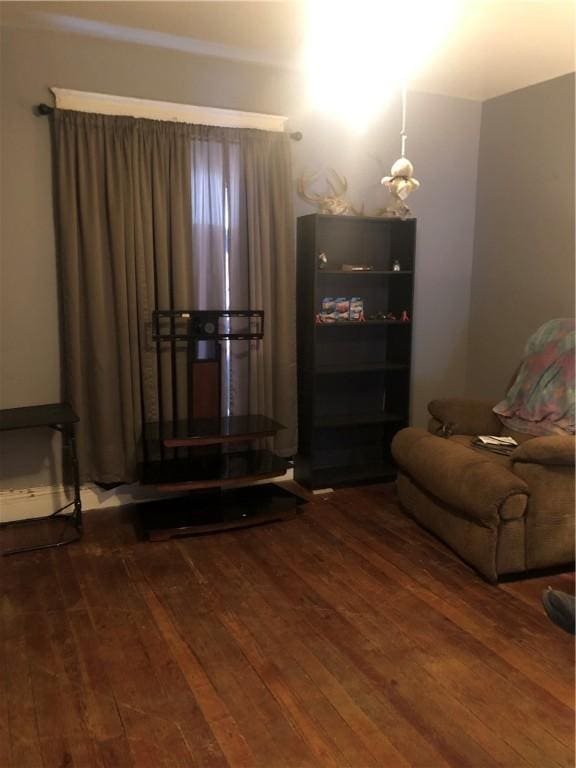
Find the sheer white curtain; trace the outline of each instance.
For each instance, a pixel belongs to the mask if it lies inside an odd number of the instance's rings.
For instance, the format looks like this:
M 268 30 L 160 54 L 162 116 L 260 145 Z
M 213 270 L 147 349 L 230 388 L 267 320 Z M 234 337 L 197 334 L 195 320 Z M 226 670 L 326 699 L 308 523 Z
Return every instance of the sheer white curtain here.
M 235 270 L 234 286 L 231 282 L 231 262 L 238 263 L 242 262 L 239 202 L 240 196 L 239 172 L 240 168 L 240 154 L 238 142 L 230 142 L 217 135 L 215 140 L 196 139 L 192 141 L 191 163 L 192 266 L 195 277 L 194 293 L 195 297 L 194 309 L 204 310 L 251 309 L 249 294 Z M 221 364 L 222 414 L 227 415 L 248 413 L 247 403 L 238 403 L 238 392 L 245 372 L 243 362 L 247 356 L 245 342 L 222 342 Z
M 275 449 L 289 456 L 296 451 L 295 261 L 289 141 L 286 135 L 253 130 L 206 128 L 193 137 L 191 154 L 192 260 L 196 305 L 198 309 L 265 310 L 264 340 L 260 342 L 233 341 L 222 345 L 222 414 L 260 413 L 276 418 L 288 428 L 276 438 Z

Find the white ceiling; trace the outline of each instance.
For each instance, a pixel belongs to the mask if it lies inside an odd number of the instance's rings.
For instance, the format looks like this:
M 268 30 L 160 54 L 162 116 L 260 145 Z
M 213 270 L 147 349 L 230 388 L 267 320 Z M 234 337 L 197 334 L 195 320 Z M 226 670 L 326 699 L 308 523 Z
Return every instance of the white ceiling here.
M 232 2 L 209 0 L 201 2 L 165 2 L 116 1 L 100 2 L 6 2 L 0 3 L 3 25 L 46 26 L 82 33 L 240 60 L 298 68 L 305 27 L 305 3 L 285 0 Z M 480 100 L 486 99 L 567 73 L 575 70 L 575 0 L 461 0 L 461 8 L 457 22 L 449 38 L 426 67 L 410 83 L 410 89 Z M 335 61 L 345 66 L 346 51 L 329 50 Z M 382 34 L 382 66 L 386 67 L 386 32 Z M 410 49 L 409 28 L 406 34 L 407 56 Z

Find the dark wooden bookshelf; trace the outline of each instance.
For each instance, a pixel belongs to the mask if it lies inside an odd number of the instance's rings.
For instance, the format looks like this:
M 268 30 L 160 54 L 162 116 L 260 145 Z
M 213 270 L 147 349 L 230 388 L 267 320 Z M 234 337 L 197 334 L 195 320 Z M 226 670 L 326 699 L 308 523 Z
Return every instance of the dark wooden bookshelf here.
M 410 391 L 416 221 L 363 217 L 332 216 L 313 214 L 298 218 L 298 271 L 297 286 L 299 443 L 295 466 L 295 480 L 310 489 L 393 478 L 394 470 L 390 455 L 390 443 L 395 433 L 408 424 Z M 323 298 L 353 298 L 362 298 L 364 306 L 364 321 L 339 320 L 332 322 L 319 322 Z M 362 271 L 342 270 L 343 264 L 368 265 L 371 269 Z M 328 262 L 324 265 L 317 259 L 320 253 L 326 254 Z M 373 318 L 390 312 L 396 319 Z M 399 320 L 405 310 L 409 321 Z M 392 269 L 397 261 L 401 270 Z

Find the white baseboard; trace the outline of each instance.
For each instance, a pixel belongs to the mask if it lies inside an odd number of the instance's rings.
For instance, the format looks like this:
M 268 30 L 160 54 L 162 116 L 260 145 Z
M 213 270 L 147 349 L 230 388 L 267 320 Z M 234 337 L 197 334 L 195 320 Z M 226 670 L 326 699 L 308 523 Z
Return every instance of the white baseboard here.
M 70 490 L 61 486 L 44 486 L 32 488 L 0 491 L 0 523 L 46 516 L 51 514 L 72 500 Z M 125 485 L 109 491 L 103 490 L 92 484 L 81 487 L 82 510 L 88 511 L 93 509 L 115 507 L 131 503 L 137 503 L 162 498 L 162 495 L 139 485 Z
M 43 486 L 34 488 L 7 490 L 0 491 L 0 524 L 30 518 L 43 517 L 51 514 L 72 500 L 70 490 L 60 486 Z M 160 493 L 153 488 L 136 484 L 125 485 L 106 491 L 93 484 L 87 484 L 81 487 L 81 499 L 83 511 L 88 511 L 150 501 L 162 498 L 174 497 L 174 494 Z M 290 468 L 282 477 L 275 479 L 279 481 L 293 480 L 293 472 Z M 269 479 L 252 484 L 269 483 Z

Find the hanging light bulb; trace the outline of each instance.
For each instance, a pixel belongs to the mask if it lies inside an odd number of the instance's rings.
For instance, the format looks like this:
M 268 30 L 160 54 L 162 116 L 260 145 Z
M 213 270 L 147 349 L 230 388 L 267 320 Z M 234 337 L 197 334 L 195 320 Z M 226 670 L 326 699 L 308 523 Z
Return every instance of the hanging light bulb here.
M 347 124 L 356 131 L 362 132 L 382 114 L 401 83 L 418 75 L 445 41 L 454 26 L 462 0 L 355 0 L 305 0 L 306 25 L 303 43 L 303 64 L 307 76 L 310 107 L 331 118 L 337 119 Z
M 407 94 L 405 83 L 402 88 L 402 115 L 401 138 L 401 156 L 391 167 L 390 176 L 386 176 L 381 179 L 381 184 L 387 187 L 393 199 L 392 205 L 382 211 L 383 215 L 398 217 L 404 219 L 412 216 L 412 212 L 405 201 L 411 193 L 420 187 L 420 182 L 413 177 L 414 169 L 412 164 L 406 156 L 406 144 L 407 138 L 406 123 Z

